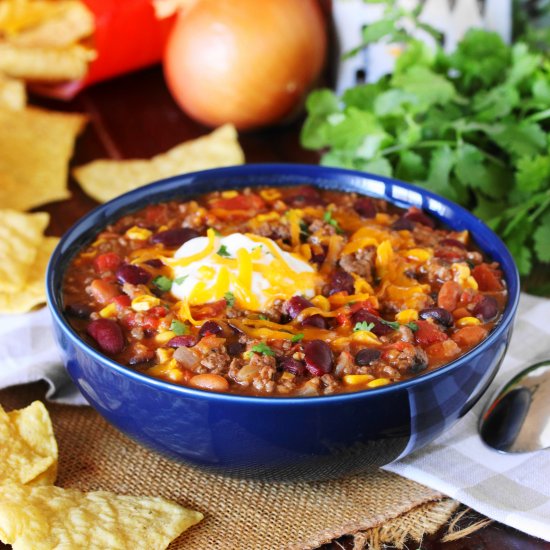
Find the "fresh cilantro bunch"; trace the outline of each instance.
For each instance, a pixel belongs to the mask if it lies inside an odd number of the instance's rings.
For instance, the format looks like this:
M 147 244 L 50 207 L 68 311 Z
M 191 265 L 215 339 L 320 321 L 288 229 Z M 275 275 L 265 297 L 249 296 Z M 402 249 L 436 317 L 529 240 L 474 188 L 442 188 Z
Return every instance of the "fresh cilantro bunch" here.
M 440 48 L 432 48 L 419 41 L 408 38 L 403 52 L 397 59 L 394 72 L 375 83 L 358 85 L 349 89 L 339 98 L 329 89 L 314 90 L 307 99 L 308 114 L 300 138 L 304 147 L 323 151 L 321 164 L 367 171 L 416 183 L 463 205 L 485 221 L 502 236 L 516 260 L 521 274 L 529 274 L 535 261 L 550 263 L 550 59 L 519 41 L 510 47 L 495 33 L 471 29 L 453 53 L 447 54 Z M 396 29 L 396 12 L 390 7 L 387 11 L 393 26 L 388 38 L 402 40 L 404 31 Z M 384 23 L 380 22 L 378 31 L 364 37 L 366 42 L 383 37 Z

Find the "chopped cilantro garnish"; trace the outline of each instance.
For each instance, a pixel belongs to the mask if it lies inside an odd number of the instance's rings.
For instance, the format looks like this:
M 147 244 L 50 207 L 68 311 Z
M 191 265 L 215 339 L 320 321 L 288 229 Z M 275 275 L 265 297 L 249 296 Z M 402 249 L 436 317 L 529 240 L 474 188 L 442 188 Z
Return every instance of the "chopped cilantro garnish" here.
M 299 224 L 300 229 L 300 233 L 306 237 L 310 235 L 309 228 L 308 224 L 304 221 L 302 219 Z
M 189 331 L 188 330 L 187 326 L 182 322 L 176 319 L 175 319 L 171 321 L 170 330 L 174 332 L 177 336 L 180 336 L 185 334 Z
M 356 323 L 353 329 L 354 332 L 361 331 L 370 331 L 374 328 L 375 324 L 371 322 L 372 323 L 368 323 L 365 321 L 361 322 Z
M 252 352 L 269 356 L 274 356 L 275 354 L 273 350 L 266 344 L 264 342 L 260 342 L 259 344 L 254 345 L 251 349 Z
M 187 279 L 189 275 L 186 275 L 179 277 L 174 280 L 175 283 L 179 285 L 180 285 Z
M 161 275 L 156 277 L 155 277 L 152 282 L 159 289 L 163 292 L 167 292 L 171 290 L 172 284 L 172 280 L 165 276 Z
M 260 314 L 259 317 L 262 320 L 268 320 L 268 317 L 262 314 Z
M 294 335 L 293 335 L 290 342 L 295 343 L 299 342 L 304 338 L 304 334 L 303 333 L 299 333 Z
M 218 251 L 217 252 L 218 255 L 224 257 L 229 257 L 231 256 L 227 249 L 226 245 L 221 245 Z
M 414 322 L 410 322 L 405 325 L 410 329 L 410 330 L 414 332 L 418 330 L 418 324 Z
M 226 302 L 228 307 L 233 307 L 233 306 L 235 302 L 235 297 L 233 293 L 229 291 L 224 294 L 224 298 Z
M 398 322 L 394 321 L 389 321 L 382 319 L 380 319 L 381 322 L 386 325 L 390 327 L 395 330 L 398 330 L 400 326 L 400 325 Z
M 328 210 L 327 210 L 324 215 L 323 217 L 323 221 L 329 224 L 334 227 L 337 233 L 342 234 L 343 232 L 338 223 L 332 216 L 332 211 Z

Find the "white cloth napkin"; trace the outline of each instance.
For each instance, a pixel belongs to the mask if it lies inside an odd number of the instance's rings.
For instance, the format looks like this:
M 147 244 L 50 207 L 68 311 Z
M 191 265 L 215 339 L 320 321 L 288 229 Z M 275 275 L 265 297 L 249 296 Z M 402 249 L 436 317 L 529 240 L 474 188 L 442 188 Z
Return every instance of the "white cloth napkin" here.
M 488 391 L 470 412 L 449 430 L 428 446 L 383 468 L 442 492 L 493 519 L 534 536 L 550 541 L 550 450 L 514 455 L 504 455 L 490 449 L 483 444 L 477 433 L 478 420 L 487 401 L 512 375 L 531 363 L 550 358 L 550 300 L 522 294 L 513 335 L 508 352 L 496 377 Z
M 550 541 L 550 450 L 521 455 L 503 455 L 489 449 L 482 443 L 477 434 L 477 424 L 479 416 L 490 395 L 515 373 L 532 362 L 550 357 L 550 301 L 524 294 L 521 298 L 519 311 L 510 348 L 491 388 L 476 406 L 450 430 L 427 447 L 401 460 L 388 465 L 384 468 L 416 481 L 448 495 L 491 518 L 537 537 Z M 45 379 L 50 387 L 46 397 L 51 400 L 67 404 L 84 405 L 85 401 L 62 367 L 53 337 L 49 311 L 45 308 L 28 314 L 15 316 L 0 316 L 0 388 Z

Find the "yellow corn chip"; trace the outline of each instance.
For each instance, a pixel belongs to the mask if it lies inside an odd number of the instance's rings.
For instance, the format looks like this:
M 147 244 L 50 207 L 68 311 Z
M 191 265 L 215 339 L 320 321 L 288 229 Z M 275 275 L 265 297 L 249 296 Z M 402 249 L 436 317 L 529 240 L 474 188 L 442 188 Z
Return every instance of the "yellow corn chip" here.
M 25 86 L 22 81 L 10 78 L 5 76 L 0 73 L 0 109 L 23 110 L 26 104 L 26 95 Z
M 179 174 L 200 170 L 243 163 L 244 155 L 237 139 L 237 133 L 233 125 L 225 125 L 215 130 L 208 135 L 185 142 L 171 149 L 148 160 L 98 160 L 77 168 L 72 173 L 87 194 L 100 202 L 107 201 L 117 196 L 151 182 Z
M 69 46 L 93 34 L 95 26 L 93 14 L 81 1 L 71 0 L 62 2 L 57 2 L 59 11 L 48 18 L 43 20 L 37 25 L 22 30 L 6 38 L 9 43 L 17 46 L 39 48 L 61 48 Z
M 59 238 L 53 237 L 45 237 L 41 244 L 34 263 L 31 268 L 29 276 L 23 288 L 16 292 L 0 292 L 0 314 L 18 314 L 28 312 L 34 307 L 46 302 L 45 283 L 45 278 L 46 270 L 50 256 L 57 245 Z
M 42 402 L 36 401 L 26 408 L 6 413 L 0 406 L 0 486 L 15 483 L 35 485 L 53 483 L 56 479 L 58 451 L 49 414 Z
M 36 259 L 38 249 L 43 239 L 43 233 L 49 222 L 49 214 L 42 213 L 27 214 L 11 210 L 0 210 L 0 291 L 7 292 L 15 292 L 21 289 L 26 283 L 32 266 Z
M 56 81 L 77 80 L 84 77 L 88 69 L 88 63 L 96 58 L 96 53 L 92 50 L 77 44 L 63 48 L 24 48 L 0 41 L 0 70 L 11 77 L 38 81 Z
M 67 550 L 160 550 L 165 548 L 185 530 L 197 523 L 203 518 L 202 514 L 182 507 L 174 502 L 160 498 L 124 496 L 102 491 L 86 493 L 71 489 L 64 489 L 52 486 L 34 487 L 7 485 L 0 488 L 0 538 L 4 543 L 13 545 L 13 550 L 50 550 L 56 548 Z
M 3 0 L 0 4 L 0 31 L 9 34 L 18 32 L 26 28 L 39 25 L 44 21 L 56 16 L 64 10 L 63 6 L 64 2 L 53 2 L 49 0 Z
M 29 108 L 22 111 L 0 110 L 0 196 L 0 205 L 4 208 L 26 210 L 52 201 L 65 199 L 70 196 L 67 188 L 68 164 L 73 151 L 75 138 L 85 125 L 86 119 L 84 115 L 52 112 L 34 108 Z

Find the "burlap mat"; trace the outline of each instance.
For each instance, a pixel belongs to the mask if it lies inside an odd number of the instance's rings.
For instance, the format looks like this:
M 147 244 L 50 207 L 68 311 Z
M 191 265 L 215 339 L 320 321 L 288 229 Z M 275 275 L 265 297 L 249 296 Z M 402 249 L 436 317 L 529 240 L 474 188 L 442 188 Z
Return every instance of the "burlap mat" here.
M 170 550 L 186 548 L 201 550 L 245 550 L 311 549 L 340 536 L 372 529 L 357 539 L 357 548 L 388 531 L 386 523 L 393 518 L 399 518 L 388 524 L 391 532 L 396 532 L 403 541 L 412 530 L 433 531 L 449 517 L 441 509 L 449 510 L 448 500 L 442 502 L 430 519 L 430 505 L 418 507 L 423 504 L 441 500 L 443 495 L 423 486 L 392 474 L 381 471 L 323 483 L 276 484 L 238 480 L 205 473 L 171 461 L 141 447 L 110 426 L 92 408 L 72 407 L 46 403 L 53 421 L 60 454 L 58 485 L 86 490 L 108 490 L 124 494 L 162 496 L 204 513 L 205 520 L 183 535 L 170 546 Z M 8 410 L 26 406 L 35 399 L 43 399 L 44 386 L 40 384 L 10 388 L 0 391 L 0 404 Z M 371 530 L 383 524 L 386 530 Z M 427 530 L 434 517 L 439 519 Z

